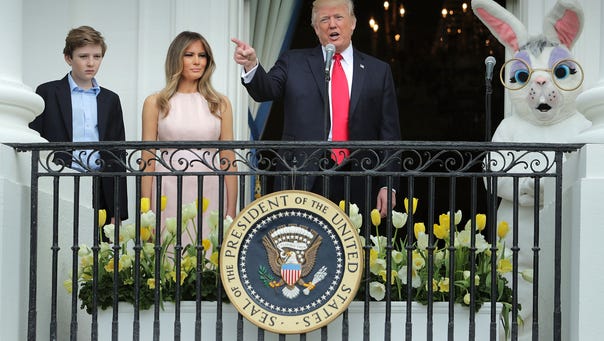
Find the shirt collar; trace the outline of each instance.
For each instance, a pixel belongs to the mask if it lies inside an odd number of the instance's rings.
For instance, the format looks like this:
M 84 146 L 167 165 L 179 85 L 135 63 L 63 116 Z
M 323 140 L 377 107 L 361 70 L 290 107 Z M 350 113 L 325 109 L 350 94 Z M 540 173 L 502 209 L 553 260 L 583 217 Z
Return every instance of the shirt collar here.
M 343 60 L 349 63 L 352 61 L 353 57 L 353 52 L 352 43 L 341 53 Z
M 353 59 L 353 51 L 352 42 L 345 50 L 341 52 L 342 57 L 345 63 L 351 63 Z M 322 46 L 323 57 L 325 58 L 326 54 L 325 46 Z
M 92 91 L 96 96 L 100 92 L 100 88 L 95 78 L 92 79 L 92 83 L 93 85 L 91 89 L 85 90 L 78 86 L 73 79 L 73 78 L 70 71 L 68 74 L 68 80 L 71 92 L 75 91 L 79 91 L 83 92 Z

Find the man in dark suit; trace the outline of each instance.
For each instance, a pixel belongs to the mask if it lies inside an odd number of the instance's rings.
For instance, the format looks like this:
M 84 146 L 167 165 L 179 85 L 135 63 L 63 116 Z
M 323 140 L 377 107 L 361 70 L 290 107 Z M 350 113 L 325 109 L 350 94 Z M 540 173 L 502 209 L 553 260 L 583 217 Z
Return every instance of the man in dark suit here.
M 286 141 L 315 141 L 326 140 L 339 141 L 400 140 L 399 114 L 393 80 L 389 65 L 352 47 L 351 39 L 356 23 L 352 0 L 315 0 L 313 5 L 311 22 L 321 45 L 311 49 L 291 50 L 282 54 L 274 66 L 267 72 L 259 63 L 254 49 L 248 44 L 237 39 L 231 39 L 237 45 L 234 55 L 235 61 L 244 67 L 242 81 L 251 97 L 257 101 L 282 100 L 284 104 L 284 126 L 282 139 Z M 347 136 L 338 139 L 331 124 L 325 124 L 325 102 L 331 99 L 330 122 L 334 121 L 334 98 L 347 90 L 337 91 L 332 87 L 326 95 L 325 78 L 326 47 L 329 43 L 335 45 L 335 51 L 346 77 L 349 92 L 346 99 L 348 106 Z M 367 152 L 349 154 L 355 160 L 346 160 L 337 168 L 354 171 L 363 167 L 358 161 L 367 157 L 376 164 L 377 155 Z M 352 177 L 350 201 L 364 207 L 364 178 Z M 380 177 L 377 186 L 372 192 L 377 192 L 376 208 L 385 216 L 388 194 L 385 178 Z M 335 201 L 342 199 L 343 183 L 330 185 L 330 198 Z M 307 181 L 312 191 L 320 193 L 324 190 L 319 179 L 312 178 Z M 304 150 L 286 154 L 288 160 L 313 151 Z M 333 62 L 331 83 L 335 82 L 336 62 Z M 395 170 L 398 164 L 390 163 L 385 169 Z M 319 165 L 313 164 L 306 169 L 318 169 Z M 395 195 L 392 191 L 392 205 L 396 204 Z M 297 190 L 305 186 L 295 183 Z M 382 153 L 380 160 L 388 156 Z
M 45 105 L 44 111 L 30 123 L 29 127 L 39 132 L 41 136 L 51 142 L 125 141 L 125 132 L 122 110 L 119 95 L 105 88 L 100 87 L 94 77 L 98 71 L 103 57 L 106 51 L 106 45 L 101 33 L 88 26 L 82 26 L 71 30 L 65 40 L 66 44 L 63 52 L 65 60 L 71 67 L 71 72 L 62 79 L 41 84 L 35 91 L 44 99 Z M 124 172 L 125 156 L 124 151 L 102 151 L 98 153 L 87 150 L 78 150 L 71 153 L 55 153 L 54 162 L 78 170 L 99 169 L 103 163 L 102 171 L 111 172 Z M 110 176 L 100 176 L 99 209 L 107 210 L 107 216 L 114 222 L 115 212 L 114 178 Z M 118 209 L 120 220 L 128 219 L 127 203 L 127 191 L 125 177 L 121 177 L 119 181 Z

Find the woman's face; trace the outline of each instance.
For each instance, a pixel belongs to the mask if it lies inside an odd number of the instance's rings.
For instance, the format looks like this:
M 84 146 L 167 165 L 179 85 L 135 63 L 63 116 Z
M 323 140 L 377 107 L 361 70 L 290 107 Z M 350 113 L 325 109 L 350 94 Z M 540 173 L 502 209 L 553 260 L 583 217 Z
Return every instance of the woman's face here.
M 73 52 L 72 56 L 65 55 L 65 61 L 70 65 L 72 69 L 71 73 L 72 77 L 78 86 L 88 90 L 92 85 L 92 80 L 99 70 L 103 58 L 102 51 L 102 47 L 99 45 L 87 45 L 82 47 L 76 48 Z
M 205 71 L 207 63 L 207 54 L 200 40 L 191 43 L 185 50 L 183 57 L 183 62 L 182 79 L 190 81 L 195 81 L 202 77 L 202 76 Z

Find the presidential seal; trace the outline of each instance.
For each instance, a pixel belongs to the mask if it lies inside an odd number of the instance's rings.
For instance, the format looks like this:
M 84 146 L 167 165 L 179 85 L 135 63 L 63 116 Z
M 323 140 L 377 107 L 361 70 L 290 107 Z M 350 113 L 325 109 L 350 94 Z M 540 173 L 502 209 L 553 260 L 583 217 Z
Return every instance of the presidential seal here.
M 279 334 L 306 333 L 327 325 L 341 314 L 355 297 L 363 272 L 363 250 L 357 231 L 348 217 L 337 205 L 325 198 L 310 192 L 296 191 L 281 191 L 264 196 L 254 201 L 239 213 L 224 238 L 220 256 L 221 278 L 229 299 L 243 316 L 260 328 Z

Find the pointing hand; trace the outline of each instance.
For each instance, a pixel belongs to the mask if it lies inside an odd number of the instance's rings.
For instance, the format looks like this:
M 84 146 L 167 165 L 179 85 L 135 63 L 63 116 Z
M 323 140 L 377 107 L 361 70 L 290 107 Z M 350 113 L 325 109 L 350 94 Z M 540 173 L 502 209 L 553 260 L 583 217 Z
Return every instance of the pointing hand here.
M 250 70 L 256 66 L 257 62 L 257 58 L 256 53 L 253 47 L 252 47 L 247 43 L 232 37 L 231 41 L 237 45 L 234 54 L 234 58 L 235 62 L 243 66 L 246 72 L 250 71 Z

